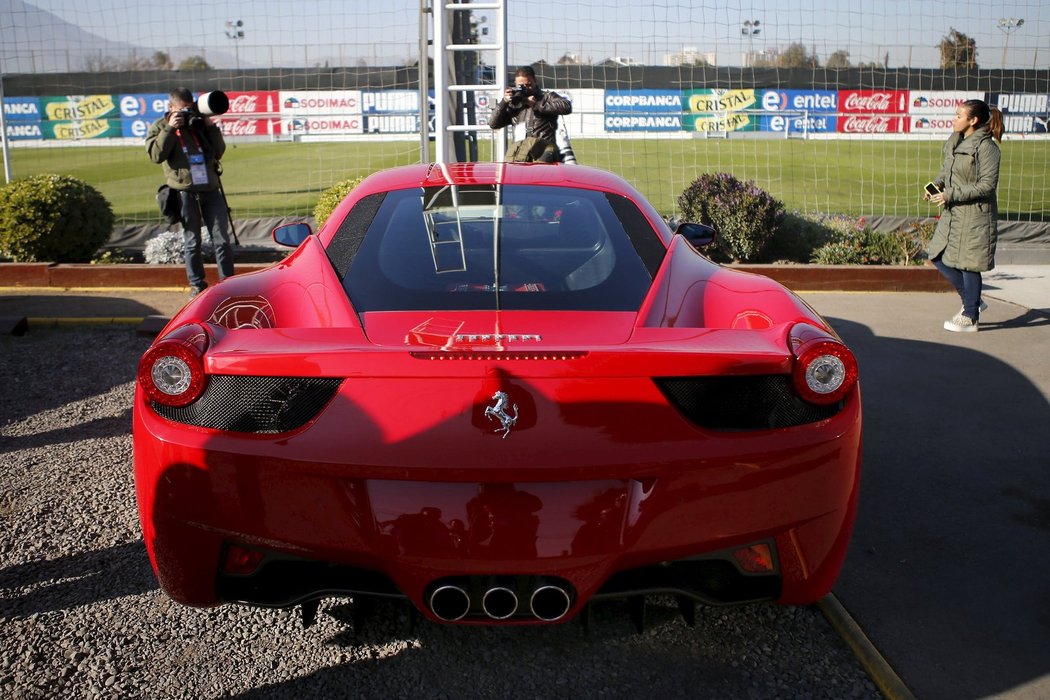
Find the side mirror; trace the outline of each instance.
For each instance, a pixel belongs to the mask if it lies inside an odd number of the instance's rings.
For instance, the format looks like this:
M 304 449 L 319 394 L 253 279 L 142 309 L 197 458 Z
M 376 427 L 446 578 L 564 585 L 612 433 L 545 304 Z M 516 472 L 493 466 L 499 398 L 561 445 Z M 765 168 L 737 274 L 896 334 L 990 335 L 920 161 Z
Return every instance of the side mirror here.
M 309 224 L 304 222 L 280 225 L 272 230 L 272 237 L 275 242 L 280 245 L 290 247 L 296 247 L 300 244 L 313 233 Z
M 715 228 L 709 225 L 694 223 L 681 223 L 676 230 L 674 234 L 684 236 L 689 243 L 698 249 L 711 245 L 715 240 L 717 234 Z

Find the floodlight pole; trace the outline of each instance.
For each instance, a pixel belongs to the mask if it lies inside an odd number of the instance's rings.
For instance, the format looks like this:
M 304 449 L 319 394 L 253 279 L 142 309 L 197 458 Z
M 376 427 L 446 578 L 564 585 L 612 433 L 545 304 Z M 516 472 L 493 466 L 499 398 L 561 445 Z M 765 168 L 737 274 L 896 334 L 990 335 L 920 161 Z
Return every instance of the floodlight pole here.
M 1026 21 L 1022 18 L 1018 19 L 1012 18 L 1000 18 L 998 21 L 998 27 L 1005 35 L 1001 65 L 1002 69 L 1005 69 L 1005 65 L 1009 41 L 1010 34 L 1020 28 Z
M 239 57 L 239 40 L 243 40 L 244 36 L 243 25 L 243 20 L 229 20 L 225 22 L 226 30 L 226 36 L 234 42 L 236 69 L 240 70 Z
M 755 19 L 743 21 L 741 29 L 741 34 L 748 37 L 749 42 L 748 67 L 754 67 L 755 59 L 753 44 L 754 36 L 761 32 L 760 26 L 761 24 L 760 20 Z

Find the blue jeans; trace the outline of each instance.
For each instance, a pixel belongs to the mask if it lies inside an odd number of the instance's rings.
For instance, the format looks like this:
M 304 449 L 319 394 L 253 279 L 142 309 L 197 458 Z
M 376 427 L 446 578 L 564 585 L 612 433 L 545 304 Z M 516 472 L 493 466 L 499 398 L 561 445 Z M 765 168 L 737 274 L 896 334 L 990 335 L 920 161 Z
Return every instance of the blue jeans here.
M 980 272 L 974 272 L 956 269 L 945 264 L 938 255 L 932 262 L 957 291 L 963 302 L 963 314 L 973 320 L 979 320 L 979 307 L 982 291 L 982 276 Z
M 197 290 L 201 290 L 207 287 L 201 248 L 201 231 L 202 223 L 207 226 L 213 242 L 220 281 L 234 274 L 232 246 L 230 244 L 228 228 L 229 218 L 223 195 L 217 190 L 200 192 L 181 191 L 183 230 L 183 251 L 188 281 L 191 287 Z

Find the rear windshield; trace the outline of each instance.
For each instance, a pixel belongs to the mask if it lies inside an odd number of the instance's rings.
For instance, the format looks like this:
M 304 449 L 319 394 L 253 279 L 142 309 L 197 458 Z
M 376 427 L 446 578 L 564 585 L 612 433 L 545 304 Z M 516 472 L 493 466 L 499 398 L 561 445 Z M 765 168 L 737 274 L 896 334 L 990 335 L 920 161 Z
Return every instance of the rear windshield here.
M 657 236 L 635 206 L 621 197 L 600 192 L 559 187 L 464 185 L 388 192 L 371 221 L 344 277 L 344 287 L 358 312 L 402 310 L 637 310 L 648 289 L 658 260 L 642 262 L 638 250 L 653 258 Z

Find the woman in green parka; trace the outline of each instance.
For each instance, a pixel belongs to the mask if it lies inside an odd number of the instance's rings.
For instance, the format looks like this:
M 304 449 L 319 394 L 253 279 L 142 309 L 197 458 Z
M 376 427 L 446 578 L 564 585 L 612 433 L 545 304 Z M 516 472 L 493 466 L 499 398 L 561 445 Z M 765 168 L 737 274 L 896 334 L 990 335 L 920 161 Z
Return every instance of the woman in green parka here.
M 945 144 L 943 165 L 934 183 L 939 191 L 935 194 L 926 193 L 925 198 L 943 208 L 933 237 L 927 251 L 931 261 L 956 289 L 962 300 L 962 309 L 951 319 L 944 322 L 944 329 L 956 332 L 977 332 L 980 309 L 987 307 L 981 299 L 982 272 L 993 269 L 997 235 L 998 206 L 996 190 L 999 177 L 1001 139 L 1003 131 L 1002 115 L 998 109 L 990 108 L 983 100 L 969 100 L 958 106 L 953 122 L 953 132 Z

